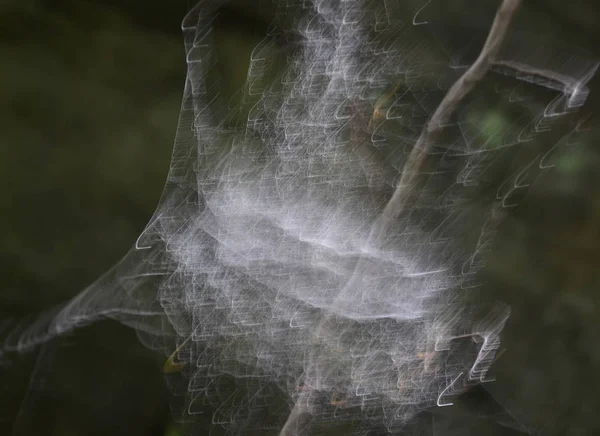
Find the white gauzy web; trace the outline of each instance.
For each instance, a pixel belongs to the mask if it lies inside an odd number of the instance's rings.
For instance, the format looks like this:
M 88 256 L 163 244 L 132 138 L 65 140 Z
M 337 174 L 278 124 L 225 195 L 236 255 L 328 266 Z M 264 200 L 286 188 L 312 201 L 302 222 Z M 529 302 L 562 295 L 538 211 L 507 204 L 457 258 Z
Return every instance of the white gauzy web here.
M 395 432 L 423 408 L 451 406 L 454 396 L 487 379 L 509 311 L 506 306 L 478 301 L 476 275 L 481 268 L 500 219 L 522 196 L 539 168 L 551 167 L 555 156 L 571 147 L 582 127 L 572 118 L 587 96 L 586 84 L 595 71 L 595 63 L 533 40 L 509 28 L 518 0 L 504 0 L 485 42 L 457 47 L 450 32 L 443 33 L 426 14 L 435 4 L 372 0 L 275 0 L 276 19 L 261 43 L 252 51 L 246 84 L 238 100 L 222 101 L 218 79 L 210 75 L 216 62 L 211 30 L 217 7 L 214 2 L 200 2 L 183 21 L 188 70 L 178 130 L 166 188 L 154 216 L 130 253 L 115 267 L 66 306 L 7 337 L 4 350 L 23 350 L 99 317 L 113 317 L 135 327 L 148 346 L 166 351 L 165 373 L 182 383 L 182 420 L 198 415 L 236 435 L 257 430 L 285 434 L 321 429 L 332 423 L 353 422 L 353 431 L 371 427 Z M 524 149 L 531 151 L 514 166 L 508 164 Z

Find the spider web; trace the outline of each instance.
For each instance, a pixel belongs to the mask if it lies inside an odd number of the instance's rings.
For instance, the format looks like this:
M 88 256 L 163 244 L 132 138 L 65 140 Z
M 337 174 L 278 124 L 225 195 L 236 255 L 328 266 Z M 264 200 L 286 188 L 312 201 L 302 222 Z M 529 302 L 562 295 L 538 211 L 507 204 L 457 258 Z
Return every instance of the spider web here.
M 252 51 L 245 87 L 229 102 L 221 99 L 212 29 L 218 4 L 202 1 L 184 18 L 183 28 L 188 71 L 169 175 L 159 207 L 133 248 L 120 263 L 65 306 L 8 335 L 4 352 L 25 350 L 96 319 L 109 316 L 135 328 L 145 345 L 165 352 L 167 378 L 175 395 L 174 408 L 177 418 L 198 429 L 213 426 L 237 435 L 257 431 L 290 434 L 344 427 L 347 434 L 372 430 L 396 432 L 406 428 L 421 411 L 453 405 L 454 398 L 476 385 L 490 381 L 487 374 L 499 348 L 501 331 L 510 314 L 507 306 L 481 298 L 477 278 L 503 216 L 520 201 L 541 169 L 552 167 L 555 157 L 575 146 L 583 127 L 576 113 L 587 97 L 587 85 L 598 64 L 515 30 L 510 31 L 491 71 L 459 105 L 428 149 L 424 164 L 409 168 L 411 152 L 446 93 L 476 59 L 484 39 L 461 40 L 427 12 L 437 9 L 433 2 L 421 3 L 356 0 L 325 1 L 275 0 L 276 17 L 266 36 Z M 406 206 L 383 229 L 379 224 L 384 210 L 397 190 L 408 190 Z M 403 172 L 417 174 L 410 186 L 399 185 Z

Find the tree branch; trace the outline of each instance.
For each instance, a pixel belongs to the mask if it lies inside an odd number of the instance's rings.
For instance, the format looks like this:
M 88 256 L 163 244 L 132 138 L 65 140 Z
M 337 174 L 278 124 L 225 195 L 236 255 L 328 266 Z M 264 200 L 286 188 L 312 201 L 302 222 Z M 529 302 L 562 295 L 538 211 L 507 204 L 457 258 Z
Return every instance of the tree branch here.
M 558 85 L 555 89 L 560 90 L 569 94 L 573 92 L 580 83 L 570 77 L 551 70 L 537 68 L 524 63 L 513 61 L 506 61 L 500 60 L 494 62 L 493 67 L 497 67 L 509 69 L 514 71 L 518 74 L 521 74 L 527 76 L 534 76 L 554 82 Z
M 393 221 L 402 213 L 411 194 L 417 177 L 426 158 L 430 151 L 434 139 L 448 122 L 459 104 L 493 66 L 515 12 L 521 4 L 521 0 L 503 0 L 497 12 L 486 41 L 477 59 L 470 67 L 451 87 L 422 131 L 404 166 L 399 183 L 392 197 L 386 206 L 373 236 L 380 240 Z

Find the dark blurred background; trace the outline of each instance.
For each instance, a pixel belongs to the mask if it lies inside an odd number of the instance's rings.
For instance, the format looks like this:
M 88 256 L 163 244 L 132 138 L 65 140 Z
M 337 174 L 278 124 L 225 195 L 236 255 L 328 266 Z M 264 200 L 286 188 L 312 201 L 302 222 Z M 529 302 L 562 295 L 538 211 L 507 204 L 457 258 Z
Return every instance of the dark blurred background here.
M 0 323 L 33 314 L 75 295 L 123 256 L 143 229 L 157 204 L 167 172 L 186 71 L 179 23 L 190 5 L 184 0 L 154 1 L 130 0 L 92 1 L 3 0 L 0 4 L 0 227 L 2 234 L 0 241 Z M 583 435 L 600 434 L 600 402 L 599 291 L 600 279 L 600 130 L 596 115 L 600 105 L 600 80 L 592 81 L 590 98 L 582 112 L 589 114 L 587 142 L 536 180 L 526 200 L 502 226 L 497 244 L 482 278 L 489 293 L 514 308 L 502 344 L 508 350 L 497 363 L 503 389 L 496 395 L 524 408 L 514 411 L 537 425 L 551 426 L 556 434 Z M 171 424 L 161 366 L 163 358 L 145 349 L 130 330 L 107 320 L 61 339 L 58 347 L 44 347 L 25 356 L 11 356 L 9 377 L 0 378 L 0 435 L 178 435 L 177 427 Z M 243 84 L 250 50 L 268 26 L 271 12 L 261 1 L 238 0 L 224 8 L 216 30 L 224 92 L 232 92 Z M 600 58 L 598 1 L 528 0 L 529 18 Z M 455 1 L 450 11 L 469 23 L 468 1 Z M 47 371 L 35 364 L 60 350 L 60 364 Z M 486 1 L 493 10 L 498 2 Z

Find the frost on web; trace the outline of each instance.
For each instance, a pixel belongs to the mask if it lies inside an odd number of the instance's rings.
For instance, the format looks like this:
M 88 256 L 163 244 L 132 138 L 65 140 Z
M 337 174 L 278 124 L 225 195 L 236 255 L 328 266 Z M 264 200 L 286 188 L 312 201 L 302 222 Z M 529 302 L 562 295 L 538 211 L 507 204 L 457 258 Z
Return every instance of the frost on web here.
M 500 220 L 520 200 L 540 169 L 551 167 L 556 156 L 574 146 L 583 129 L 575 113 L 587 98 L 586 84 L 596 70 L 595 62 L 510 29 L 490 70 L 454 108 L 447 123 L 430 136 L 424 159 L 417 165 L 410 158 L 444 97 L 479 55 L 486 31 L 464 44 L 434 22 L 435 3 L 374 0 L 275 0 L 276 18 L 264 39 L 252 51 L 245 88 L 231 101 L 221 101 L 211 29 L 216 11 L 215 2 L 200 2 L 182 22 L 188 70 L 174 151 L 164 195 L 152 219 L 126 258 L 59 312 L 10 337 L 6 348 L 22 349 L 100 317 L 113 317 L 135 327 L 146 345 L 166 352 L 165 372 L 182 406 L 177 417 L 184 421 L 207 422 L 237 435 L 258 431 L 287 434 L 325 431 L 329 425 L 347 425 L 358 433 L 368 428 L 397 432 L 423 409 L 450 406 L 454 398 L 476 384 L 486 382 L 510 310 L 500 303 L 480 301 L 477 278 Z M 396 194 L 403 193 L 403 206 L 388 217 L 384 212 Z

